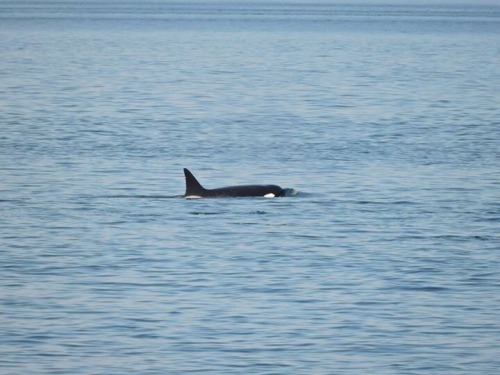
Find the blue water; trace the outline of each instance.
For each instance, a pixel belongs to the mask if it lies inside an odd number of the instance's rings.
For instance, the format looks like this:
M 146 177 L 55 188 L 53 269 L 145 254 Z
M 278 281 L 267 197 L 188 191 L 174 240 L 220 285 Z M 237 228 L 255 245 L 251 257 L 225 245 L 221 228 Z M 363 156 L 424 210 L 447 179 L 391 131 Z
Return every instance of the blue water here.
M 0 0 L 0 370 L 1 374 L 356 374 L 497 374 L 500 368 L 500 67 L 500 8 L 473 6 L 365 6 L 266 2 L 225 2 L 17 1 Z M 189 168 L 207 188 L 260 182 L 295 189 L 296 195 L 273 199 L 184 199 L 183 167 Z

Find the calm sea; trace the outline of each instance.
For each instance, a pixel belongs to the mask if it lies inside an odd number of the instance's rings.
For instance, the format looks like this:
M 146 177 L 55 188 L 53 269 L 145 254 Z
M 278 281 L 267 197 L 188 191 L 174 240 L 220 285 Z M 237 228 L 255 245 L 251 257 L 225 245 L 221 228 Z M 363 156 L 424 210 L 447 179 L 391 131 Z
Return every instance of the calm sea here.
M 0 374 L 5 375 L 34 374 L 409 374 L 497 374 L 500 369 L 500 7 L 489 6 L 365 6 L 288 2 L 58 1 L 0 0 Z M 296 195 L 278 198 L 184 200 L 184 167 L 190 168 L 206 187 L 262 183 L 296 189 Z

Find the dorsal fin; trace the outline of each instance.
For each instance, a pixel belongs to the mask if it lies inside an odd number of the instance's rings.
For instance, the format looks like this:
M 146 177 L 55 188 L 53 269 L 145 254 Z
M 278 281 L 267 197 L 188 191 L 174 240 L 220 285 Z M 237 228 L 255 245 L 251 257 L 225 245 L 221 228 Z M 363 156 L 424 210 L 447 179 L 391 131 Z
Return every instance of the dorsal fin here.
M 194 176 L 188 169 L 184 168 L 184 171 L 186 183 L 186 189 L 185 196 L 203 196 L 205 189 L 197 180 Z

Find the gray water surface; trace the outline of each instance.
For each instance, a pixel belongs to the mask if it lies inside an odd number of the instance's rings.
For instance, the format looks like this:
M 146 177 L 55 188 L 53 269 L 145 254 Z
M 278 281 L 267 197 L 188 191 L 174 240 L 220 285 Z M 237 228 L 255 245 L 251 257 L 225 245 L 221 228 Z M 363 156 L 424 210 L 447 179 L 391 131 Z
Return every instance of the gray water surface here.
M 0 1 L 0 374 L 361 374 L 495 374 L 500 369 L 500 193 L 499 41 L 500 9 L 495 7 L 356 6 L 300 3 L 142 2 Z M 261 183 L 296 189 L 297 195 L 274 199 L 183 199 L 185 166 L 207 187 Z

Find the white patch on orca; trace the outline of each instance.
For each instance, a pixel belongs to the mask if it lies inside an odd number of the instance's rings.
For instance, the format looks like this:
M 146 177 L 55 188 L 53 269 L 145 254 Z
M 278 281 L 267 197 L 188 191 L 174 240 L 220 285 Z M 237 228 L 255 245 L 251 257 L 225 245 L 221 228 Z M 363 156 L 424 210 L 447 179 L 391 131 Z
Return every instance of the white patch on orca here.
M 267 198 L 274 198 L 275 196 L 275 194 L 273 193 L 267 193 L 269 194 L 265 194 L 264 197 Z
M 203 198 L 201 196 L 193 195 L 188 195 L 190 196 L 186 196 L 185 199 L 199 199 Z

